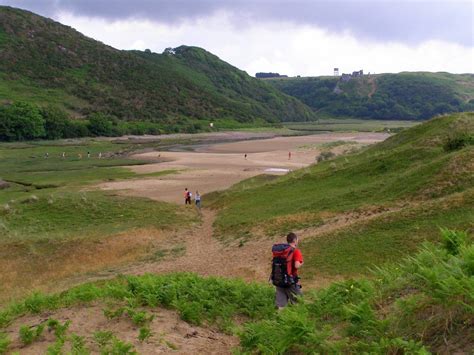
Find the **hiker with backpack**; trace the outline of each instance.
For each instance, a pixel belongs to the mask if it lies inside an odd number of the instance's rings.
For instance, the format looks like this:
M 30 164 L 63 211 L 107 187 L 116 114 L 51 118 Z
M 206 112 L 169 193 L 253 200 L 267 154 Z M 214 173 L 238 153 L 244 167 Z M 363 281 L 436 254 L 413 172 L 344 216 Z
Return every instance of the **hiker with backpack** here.
M 297 249 L 298 239 L 295 233 L 289 233 L 287 236 L 287 243 L 274 244 L 272 248 L 273 259 L 272 260 L 272 272 L 270 278 L 273 284 L 276 288 L 276 292 L 275 301 L 276 305 L 279 310 L 285 307 L 288 303 L 293 304 L 297 302 L 297 296 L 302 295 L 301 286 L 298 275 L 298 270 L 303 264 L 303 259 L 301 251 Z

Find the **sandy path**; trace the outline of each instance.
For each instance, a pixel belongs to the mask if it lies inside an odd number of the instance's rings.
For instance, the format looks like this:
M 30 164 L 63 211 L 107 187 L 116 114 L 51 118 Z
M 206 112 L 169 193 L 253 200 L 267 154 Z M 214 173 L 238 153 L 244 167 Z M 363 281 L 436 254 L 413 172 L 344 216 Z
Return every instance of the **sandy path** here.
M 213 223 L 216 215 L 215 211 L 203 209 L 202 224 L 180 236 L 176 237 L 177 240 L 184 240 L 186 251 L 184 255 L 175 258 L 171 258 L 157 262 L 136 264 L 119 270 L 122 274 L 132 274 L 182 272 L 194 272 L 204 276 L 238 277 L 248 281 L 267 282 L 271 266 L 271 244 L 284 241 L 280 239 L 267 237 L 251 239 L 243 245 L 233 243 L 229 246 L 225 246 L 213 237 Z M 359 223 L 364 223 L 375 218 L 398 211 L 402 207 L 386 208 L 377 208 L 345 213 L 325 219 L 323 225 L 295 231 L 301 241 L 309 240 L 323 236 Z M 339 278 L 335 277 L 329 278 L 322 275 L 311 275 L 310 280 L 305 280 L 303 271 L 303 281 L 307 287 L 322 287 Z
M 155 178 L 149 178 L 103 183 L 97 186 L 105 190 L 121 190 L 122 194 L 146 197 L 169 202 L 183 203 L 183 191 L 186 186 L 192 191 L 200 190 L 201 195 L 209 192 L 225 189 L 240 181 L 263 173 L 282 174 L 277 172 L 270 172 L 266 169 L 281 169 L 294 170 L 313 164 L 320 151 L 314 147 L 319 144 L 341 140 L 367 144 L 373 143 L 386 139 L 389 135 L 381 133 L 330 133 L 307 136 L 283 137 L 217 144 L 201 147 L 191 152 L 152 152 L 134 155 L 136 158 L 153 160 L 158 157 L 167 161 L 160 163 L 129 167 L 137 173 L 150 173 L 168 170 L 176 170 L 180 172 Z M 288 152 L 292 152 L 291 159 L 288 159 Z M 247 153 L 247 160 L 243 157 Z

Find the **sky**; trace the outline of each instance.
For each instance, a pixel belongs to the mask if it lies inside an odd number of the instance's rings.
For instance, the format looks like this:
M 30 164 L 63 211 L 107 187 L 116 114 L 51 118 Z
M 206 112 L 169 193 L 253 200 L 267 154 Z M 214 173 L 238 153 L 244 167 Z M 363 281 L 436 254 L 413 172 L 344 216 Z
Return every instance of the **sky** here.
M 71 27 L 88 36 L 119 49 L 149 49 L 160 54 L 165 48 L 183 45 L 199 46 L 217 55 L 222 59 L 252 75 L 258 72 L 275 72 L 292 76 L 332 75 L 335 67 L 339 68 L 340 73 L 347 73 L 357 70 L 374 73 L 410 71 L 445 71 L 453 73 L 474 73 L 474 1 L 448 0 L 441 1 L 419 0 L 237 0 L 0 0 L 0 4 L 23 8 L 53 19 Z

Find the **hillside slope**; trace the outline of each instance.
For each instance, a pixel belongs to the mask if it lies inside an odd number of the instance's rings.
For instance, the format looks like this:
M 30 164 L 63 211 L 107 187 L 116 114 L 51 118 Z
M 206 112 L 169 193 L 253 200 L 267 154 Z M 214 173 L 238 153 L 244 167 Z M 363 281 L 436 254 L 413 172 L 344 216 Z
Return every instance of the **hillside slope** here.
M 397 260 L 401 256 L 412 253 L 417 250 L 422 242 L 436 236 L 438 228 L 442 226 L 463 230 L 473 230 L 472 217 L 474 210 L 474 114 L 468 113 L 439 117 L 395 135 L 385 141 L 359 152 L 320 163 L 276 179 L 262 177 L 241 183 L 227 191 L 208 195 L 203 198 L 219 211 L 215 223 L 218 237 L 229 243 L 244 243 L 259 236 L 274 238 L 295 230 L 304 237 L 303 248 L 306 258 L 303 274 L 307 279 L 329 276 L 363 275 L 371 265 Z
M 0 102 L 23 101 L 41 105 L 51 104 L 60 106 L 76 116 L 83 116 L 93 112 L 103 112 L 127 120 L 144 120 L 172 124 L 187 119 L 230 119 L 242 122 L 275 122 L 288 120 L 303 121 L 312 119 L 313 114 L 309 108 L 295 99 L 282 93 L 268 84 L 253 78 L 201 48 L 183 46 L 158 54 L 147 51 L 121 51 L 84 36 L 73 29 L 23 10 L 0 6 Z
M 321 77 L 274 79 L 264 80 L 284 92 L 299 99 L 308 105 L 321 116 L 333 116 L 375 119 L 405 119 L 420 120 L 430 118 L 439 114 L 455 112 L 474 111 L 474 74 L 460 74 L 417 72 L 405 72 L 396 74 L 365 75 L 361 77 L 352 77 L 346 81 L 339 77 Z

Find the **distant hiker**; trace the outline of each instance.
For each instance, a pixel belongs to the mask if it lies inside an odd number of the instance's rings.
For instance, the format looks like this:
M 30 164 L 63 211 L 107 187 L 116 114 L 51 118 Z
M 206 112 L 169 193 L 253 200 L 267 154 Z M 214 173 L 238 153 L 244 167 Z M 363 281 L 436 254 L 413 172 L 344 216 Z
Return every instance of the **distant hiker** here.
M 62 158 L 64 159 L 66 155 L 66 154 L 64 151 L 62 154 Z
M 102 158 L 102 154 L 100 151 L 98 156 L 100 160 Z
M 187 188 L 185 188 L 184 193 L 185 205 L 187 204 L 191 204 L 191 199 L 190 190 L 189 192 Z
M 244 155 L 245 160 L 247 160 L 247 154 Z
M 89 151 L 87 153 L 87 158 L 90 158 L 91 155 Z
M 44 156 L 45 159 L 49 158 L 49 154 L 47 151 Z
M 291 152 L 289 152 L 288 155 L 288 160 L 291 160 Z
M 273 256 L 272 263 L 272 271 L 270 279 L 276 287 L 276 291 L 275 302 L 278 309 L 281 309 L 289 303 L 294 304 L 297 300 L 297 295 L 302 295 L 301 288 L 301 284 L 299 283 L 298 270 L 303 264 L 303 259 L 301 251 L 297 249 L 298 239 L 295 233 L 289 233 L 287 236 L 287 243 L 278 244 L 272 245 L 272 252 Z
M 198 209 L 201 209 L 201 196 L 198 191 L 196 191 L 195 198 L 195 204 Z

